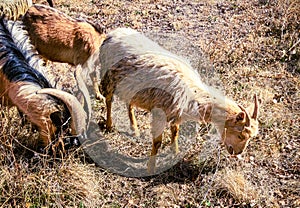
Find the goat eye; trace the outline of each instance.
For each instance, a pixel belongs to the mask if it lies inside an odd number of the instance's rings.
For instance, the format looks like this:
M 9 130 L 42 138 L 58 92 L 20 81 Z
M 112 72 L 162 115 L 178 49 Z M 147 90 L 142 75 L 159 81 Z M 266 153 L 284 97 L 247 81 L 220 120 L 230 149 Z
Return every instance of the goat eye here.
M 244 136 L 240 135 L 238 135 L 238 138 L 242 140 L 244 140 Z

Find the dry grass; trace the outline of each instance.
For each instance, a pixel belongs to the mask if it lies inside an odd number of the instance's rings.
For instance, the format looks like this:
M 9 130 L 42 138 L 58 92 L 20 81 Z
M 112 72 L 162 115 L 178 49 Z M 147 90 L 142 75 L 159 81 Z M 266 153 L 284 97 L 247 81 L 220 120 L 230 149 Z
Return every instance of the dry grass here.
M 182 1 L 142 0 L 136 1 L 106 0 L 98 1 L 92 0 L 78 1 L 56 0 L 57 7 L 72 16 L 82 16 L 104 25 L 107 31 L 120 26 L 129 26 L 146 33 L 172 51 L 190 58 L 193 65 L 199 70 L 206 81 L 214 79 L 213 83 L 221 83 L 225 93 L 242 104 L 249 104 L 254 93 L 258 93 L 263 100 L 260 115 L 260 134 L 252 140 L 241 161 L 229 158 L 225 150 L 221 148 L 209 129 L 203 128 L 190 149 L 179 163 L 170 169 L 156 176 L 141 178 L 130 178 L 111 173 L 97 166 L 82 152 L 81 148 L 71 148 L 63 158 L 57 159 L 32 153 L 17 142 L 18 141 L 28 147 L 39 136 L 31 128 L 30 124 L 22 125 L 19 115 L 14 109 L 1 108 L 0 121 L 0 204 L 5 207 L 159 207 L 300 207 L 300 156 L 299 152 L 300 146 L 300 81 L 299 77 L 300 69 L 300 0 L 258 0 L 254 1 L 246 0 Z M 106 135 L 109 142 L 125 154 L 138 156 L 145 155 L 150 149 L 150 140 L 143 143 L 136 143 L 126 140 L 116 131 Z M 69 75 L 65 72 L 57 85 L 73 93 L 73 87 L 67 81 Z M 98 120 L 106 114 L 103 103 L 93 101 Z M 141 128 L 147 129 L 144 112 L 139 113 Z M 203 56 L 207 56 L 208 64 L 203 60 Z
M 224 168 L 223 171 L 218 172 L 219 176 L 216 177 L 215 184 L 216 191 L 220 196 L 223 195 L 228 194 L 230 199 L 230 197 L 231 197 L 239 202 L 242 202 L 251 204 L 251 202 L 258 198 L 259 193 L 256 188 L 250 181 L 245 178 L 244 174 L 240 171 L 235 170 L 227 168 Z

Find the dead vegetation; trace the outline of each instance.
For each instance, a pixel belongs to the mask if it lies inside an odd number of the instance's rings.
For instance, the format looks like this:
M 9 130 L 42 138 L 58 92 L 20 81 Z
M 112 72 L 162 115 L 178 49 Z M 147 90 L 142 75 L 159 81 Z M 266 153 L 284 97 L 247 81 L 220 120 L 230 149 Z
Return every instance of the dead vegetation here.
M 251 101 L 254 93 L 258 93 L 262 100 L 260 118 L 260 134 L 251 141 L 242 160 L 229 159 L 226 151 L 219 146 L 218 142 L 207 134 L 208 129 L 203 129 L 183 159 L 170 169 L 156 176 L 141 178 L 130 178 L 117 175 L 95 165 L 83 152 L 81 148 L 71 148 L 63 159 L 40 155 L 28 150 L 24 146 L 29 147 L 29 139 L 34 141 L 38 135 L 27 122 L 24 126 L 14 109 L 1 108 L 0 121 L 0 204 L 4 207 L 162 207 L 300 207 L 300 156 L 299 152 L 300 146 L 300 81 L 299 77 L 300 69 L 300 0 L 257 0 L 253 1 L 247 0 L 219 1 L 145 0 L 134 1 L 108 0 L 98 1 L 94 0 L 78 1 L 56 0 L 56 7 L 74 17 L 82 16 L 105 26 L 107 31 L 120 26 L 129 26 L 148 34 L 171 50 L 190 58 L 196 68 L 200 62 L 199 57 L 204 54 L 212 65 L 199 69 L 205 80 L 216 79 L 223 87 L 226 94 L 243 104 Z M 122 140 L 122 136 L 116 131 L 107 135 L 109 142 L 125 154 L 138 156 L 146 154 L 150 149 L 150 139 L 143 149 L 140 143 Z M 105 117 L 103 103 L 94 102 L 99 116 Z M 59 85 L 72 91 L 72 86 L 64 82 L 68 76 L 58 78 Z M 139 112 L 138 118 L 144 119 L 145 113 Z M 147 128 L 147 123 L 142 123 L 140 128 Z M 131 144 L 135 149 L 130 149 Z

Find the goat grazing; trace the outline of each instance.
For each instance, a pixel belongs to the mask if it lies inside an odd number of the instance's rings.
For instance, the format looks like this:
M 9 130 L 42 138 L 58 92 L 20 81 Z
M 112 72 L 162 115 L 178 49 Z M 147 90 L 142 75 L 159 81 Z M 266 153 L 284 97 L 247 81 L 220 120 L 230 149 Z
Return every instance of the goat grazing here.
M 139 107 L 152 112 L 151 132 L 153 137 L 151 155 L 148 165 L 148 171 L 153 172 L 155 168 L 155 157 L 162 142 L 162 133 L 167 123 L 170 123 L 171 131 L 171 142 L 176 153 L 179 152 L 177 139 L 179 134 L 179 126 L 183 121 L 190 120 L 194 120 L 207 123 L 212 122 L 215 124 L 228 151 L 232 155 L 237 155 L 243 152 L 247 145 L 251 137 L 255 136 L 258 132 L 258 115 L 259 105 L 256 95 L 254 99 L 254 109 L 251 114 L 244 108 L 228 98 L 224 96 L 215 89 L 202 83 L 198 73 L 192 68 L 188 62 L 166 50 L 137 31 L 127 28 L 120 28 L 109 32 L 100 49 L 101 72 L 101 90 L 106 99 L 107 113 L 106 128 L 111 131 L 112 125 L 111 111 L 112 99 L 114 93 L 122 100 L 128 103 L 129 117 L 132 130 L 138 135 L 137 124 L 133 109 L 134 106 Z
M 24 15 L 26 11 L 30 8 L 35 1 L 29 0 L 1 0 L 0 5 L 0 16 L 3 16 L 8 19 L 15 20 Z M 48 4 L 52 7 L 53 7 L 53 1 L 51 0 L 47 0 Z
M 99 64 L 99 49 L 105 37 L 101 29 L 90 23 L 72 18 L 57 10 L 43 5 L 33 5 L 24 16 L 23 20 L 33 44 L 42 56 L 51 61 L 67 63 L 74 65 L 82 65 L 83 69 L 88 69 L 93 83 L 93 87 L 98 99 L 104 97 L 100 94 L 99 89 L 96 68 Z
M 54 89 L 46 78 L 42 73 L 30 66 L 23 53 L 30 53 L 33 51 L 21 51 L 13 39 L 6 22 L 2 17 L 0 20 L 0 94 L 4 101 L 3 104 L 9 106 L 16 106 L 20 111 L 26 115 L 29 121 L 36 125 L 40 133 L 41 145 L 44 147 L 50 144 L 51 140 L 66 127 L 67 124 L 71 123 L 72 134 L 85 137 L 88 124 L 87 116 L 79 102 L 74 96 L 66 92 L 56 89 Z M 22 49 L 26 49 L 25 45 Z M 29 59 L 30 55 L 26 57 Z M 23 42 L 25 44 L 29 43 Z

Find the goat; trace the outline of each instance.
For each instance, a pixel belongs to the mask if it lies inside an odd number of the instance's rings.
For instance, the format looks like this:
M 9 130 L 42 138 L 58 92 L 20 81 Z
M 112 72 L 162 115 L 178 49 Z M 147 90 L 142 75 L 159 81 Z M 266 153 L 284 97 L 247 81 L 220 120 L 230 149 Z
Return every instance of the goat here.
M 84 137 L 86 137 L 86 132 L 89 121 L 82 118 L 87 118 L 86 112 L 83 109 L 76 97 L 66 92 L 56 89 L 54 89 L 46 78 L 42 73 L 30 66 L 23 53 L 31 53 L 31 50 L 27 51 L 22 51 L 17 47 L 7 26 L 7 22 L 2 18 L 0 20 L 0 94 L 4 101 L 3 104 L 9 106 L 16 106 L 20 111 L 24 113 L 33 124 L 37 126 L 40 134 L 40 143 L 43 148 L 49 145 L 53 138 L 64 129 L 71 119 L 71 124 L 72 134 Z
M 27 30 L 25 30 L 23 23 L 20 21 L 14 21 L 8 20 L 6 23 L 7 28 L 11 35 L 13 40 L 16 45 L 22 52 L 30 66 L 34 68 L 40 72 L 43 76 L 47 78 L 51 85 L 55 85 L 54 77 L 49 75 L 45 60 L 39 55 L 35 48 L 31 43 Z M 77 96 L 79 101 L 84 102 L 84 109 L 87 113 L 88 117 L 87 120 L 89 121 L 91 117 L 91 103 L 88 91 L 84 82 L 81 75 L 81 69 L 77 67 L 74 74 L 77 84 L 79 90 L 79 94 Z
M 96 68 L 99 64 L 99 48 L 105 38 L 105 36 L 100 28 L 90 23 L 72 18 L 57 10 L 43 5 L 33 5 L 23 17 L 23 22 L 27 29 L 33 44 L 42 56 L 51 61 L 67 63 L 74 65 L 82 65 L 83 68 L 88 70 L 93 83 L 93 87 L 96 94 L 96 98 L 100 99 L 103 98 L 99 91 L 98 81 Z
M 190 120 L 194 120 L 207 123 L 213 122 L 221 136 L 221 139 L 227 148 L 228 152 L 232 155 L 237 155 L 242 153 L 246 147 L 251 137 L 257 135 L 258 131 L 258 116 L 259 104 L 256 95 L 254 97 L 254 109 L 251 116 L 247 110 L 230 99 L 224 96 L 212 87 L 206 85 L 201 81 L 200 76 L 190 65 L 188 62 L 166 50 L 140 33 L 132 29 L 126 28 L 119 28 L 109 32 L 100 49 L 101 72 L 101 91 L 106 100 L 107 113 L 106 126 L 107 130 L 111 130 L 112 126 L 111 110 L 113 94 L 115 93 L 119 98 L 128 104 L 128 112 L 132 130 L 138 135 L 138 129 L 133 107 L 135 106 L 152 112 L 151 133 L 153 138 L 151 155 L 148 164 L 148 172 L 153 173 L 155 169 L 155 157 L 162 142 L 162 133 L 167 123 L 170 123 L 171 133 L 171 143 L 175 152 L 179 152 L 178 144 L 179 126 L 183 121 Z
M 29 0 L 1 0 L 0 5 L 0 16 L 4 16 L 5 18 L 13 20 L 17 20 L 20 16 L 23 16 L 28 9 L 29 8 L 35 3 L 35 1 Z M 54 5 L 52 0 L 47 0 L 48 4 L 52 7 Z

